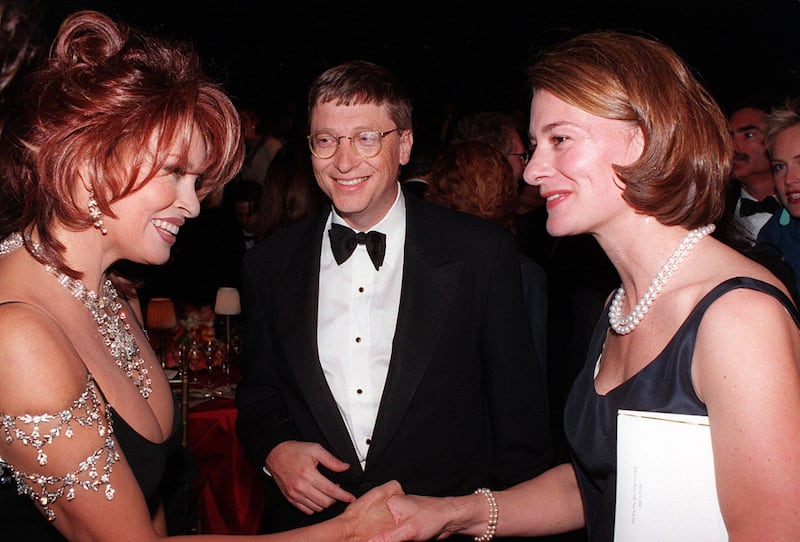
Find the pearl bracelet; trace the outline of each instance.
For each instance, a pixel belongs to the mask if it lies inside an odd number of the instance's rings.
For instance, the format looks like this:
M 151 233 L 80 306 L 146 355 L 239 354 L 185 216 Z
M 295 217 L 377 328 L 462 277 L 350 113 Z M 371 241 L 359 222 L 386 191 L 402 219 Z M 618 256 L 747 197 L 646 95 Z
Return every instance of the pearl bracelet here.
M 488 522 L 485 534 L 474 538 L 475 542 L 489 542 L 493 539 L 496 532 L 499 514 L 498 506 L 495 498 L 491 490 L 487 488 L 480 488 L 475 490 L 474 494 L 482 494 L 487 498 L 489 506 Z

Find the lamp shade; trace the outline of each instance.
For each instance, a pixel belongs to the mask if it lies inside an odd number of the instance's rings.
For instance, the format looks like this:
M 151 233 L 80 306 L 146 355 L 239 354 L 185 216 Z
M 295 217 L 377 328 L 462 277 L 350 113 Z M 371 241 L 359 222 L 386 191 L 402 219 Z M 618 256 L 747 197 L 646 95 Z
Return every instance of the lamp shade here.
M 148 303 L 146 311 L 146 327 L 150 329 L 171 329 L 177 326 L 177 321 L 174 302 L 168 298 L 158 297 L 151 299 Z
M 230 287 L 222 287 L 217 290 L 214 312 L 220 315 L 236 315 L 241 313 L 240 297 L 238 289 Z

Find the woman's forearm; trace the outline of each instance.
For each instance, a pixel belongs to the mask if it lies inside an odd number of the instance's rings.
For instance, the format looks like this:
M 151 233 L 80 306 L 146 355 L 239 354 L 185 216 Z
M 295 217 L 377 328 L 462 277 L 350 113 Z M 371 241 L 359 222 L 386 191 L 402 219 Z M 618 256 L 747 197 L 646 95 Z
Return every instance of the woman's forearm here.
M 574 468 L 571 464 L 567 463 L 552 468 L 534 479 L 523 482 L 506 490 L 495 492 L 499 513 L 497 536 L 537 536 L 567 532 L 582 528 L 585 524 L 583 504 Z

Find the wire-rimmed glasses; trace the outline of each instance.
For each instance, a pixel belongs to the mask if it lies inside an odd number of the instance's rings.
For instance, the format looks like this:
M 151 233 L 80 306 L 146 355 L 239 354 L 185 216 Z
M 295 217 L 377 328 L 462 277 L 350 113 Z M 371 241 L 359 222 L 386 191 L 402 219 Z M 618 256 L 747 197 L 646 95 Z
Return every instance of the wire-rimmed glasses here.
M 323 159 L 331 158 L 338 150 L 342 139 L 349 139 L 352 147 L 362 158 L 371 158 L 377 156 L 381 150 L 383 137 L 400 130 L 400 127 L 384 131 L 364 131 L 351 136 L 339 136 L 327 131 L 321 131 L 315 132 L 307 136 L 310 150 L 313 155 L 318 158 Z
M 514 156 L 518 157 L 518 158 L 523 165 L 527 164 L 530 158 L 530 153 L 526 152 L 521 152 L 523 153 L 508 153 L 507 156 Z

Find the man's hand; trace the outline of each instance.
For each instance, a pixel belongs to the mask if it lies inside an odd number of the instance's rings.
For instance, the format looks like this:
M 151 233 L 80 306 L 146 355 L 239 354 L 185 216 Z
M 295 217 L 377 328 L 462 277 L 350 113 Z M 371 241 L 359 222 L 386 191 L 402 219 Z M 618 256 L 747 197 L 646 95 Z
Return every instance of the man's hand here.
M 334 472 L 342 472 L 350 468 L 349 464 L 338 459 L 316 443 L 293 441 L 285 441 L 276 446 L 266 458 L 265 464 L 286 499 L 294 506 L 302 512 L 309 515 L 327 508 L 339 501 L 350 503 L 355 501 L 355 497 L 322 475 L 316 466 L 320 464 Z

